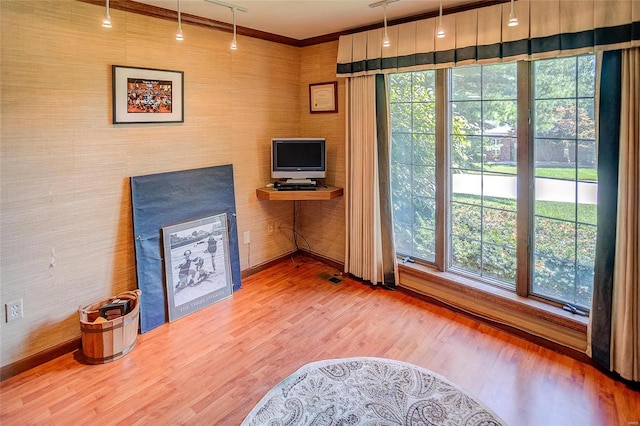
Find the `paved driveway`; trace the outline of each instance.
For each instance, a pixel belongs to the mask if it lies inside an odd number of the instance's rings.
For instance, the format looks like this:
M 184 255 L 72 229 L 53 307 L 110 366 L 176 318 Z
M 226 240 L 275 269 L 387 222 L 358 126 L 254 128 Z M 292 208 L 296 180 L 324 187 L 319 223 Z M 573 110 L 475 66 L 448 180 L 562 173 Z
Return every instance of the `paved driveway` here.
M 597 204 L 597 183 L 577 182 L 545 178 L 535 178 L 535 199 L 541 201 L 552 201 L 576 203 L 576 198 L 579 204 Z M 452 189 L 454 193 L 481 195 L 516 199 L 516 177 L 491 175 L 465 174 L 453 174 Z

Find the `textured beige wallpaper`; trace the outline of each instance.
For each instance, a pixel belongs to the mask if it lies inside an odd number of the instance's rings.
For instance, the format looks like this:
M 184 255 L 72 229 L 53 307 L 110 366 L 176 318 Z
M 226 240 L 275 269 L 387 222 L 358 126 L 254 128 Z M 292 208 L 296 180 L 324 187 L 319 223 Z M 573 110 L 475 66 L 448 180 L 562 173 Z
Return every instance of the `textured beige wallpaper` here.
M 239 36 L 237 51 L 231 52 L 229 33 L 183 25 L 185 41 L 175 41 L 176 23 L 112 10 L 113 29 L 100 27 L 104 8 L 70 0 L 4 0 L 0 2 L 1 23 L 1 127 L 0 304 L 22 298 L 25 318 L 10 323 L 0 322 L 0 364 L 4 366 L 80 336 L 77 308 L 136 286 L 129 180 L 133 176 L 233 163 L 241 264 L 243 271 L 292 251 L 290 236 L 283 232 L 266 235 L 269 224 L 291 225 L 292 202 L 258 201 L 254 190 L 270 181 L 269 166 L 270 138 L 286 136 L 325 136 L 329 142 L 329 184 L 344 186 L 344 120 L 341 81 L 339 114 L 308 114 L 308 83 L 335 80 L 336 42 L 303 49 Z M 185 71 L 185 123 L 111 125 L 111 68 L 112 64 Z M 342 262 L 344 256 L 344 199 L 303 204 L 303 231 L 316 253 Z M 241 244 L 244 231 L 251 232 L 251 245 Z
M 302 50 L 300 70 L 300 125 L 303 132 L 310 137 L 325 137 L 327 141 L 327 164 L 328 170 L 326 183 L 332 186 L 344 187 L 346 178 L 345 165 L 345 129 L 344 78 L 336 79 L 336 64 L 338 42 L 307 47 Z M 301 232 L 308 241 L 312 251 L 342 263 L 344 262 L 345 227 L 345 196 L 334 200 L 317 202 L 302 202 L 302 215 Z M 338 81 L 338 113 L 309 114 L 309 84 L 328 82 Z M 299 244 L 301 248 L 308 249 L 305 243 Z

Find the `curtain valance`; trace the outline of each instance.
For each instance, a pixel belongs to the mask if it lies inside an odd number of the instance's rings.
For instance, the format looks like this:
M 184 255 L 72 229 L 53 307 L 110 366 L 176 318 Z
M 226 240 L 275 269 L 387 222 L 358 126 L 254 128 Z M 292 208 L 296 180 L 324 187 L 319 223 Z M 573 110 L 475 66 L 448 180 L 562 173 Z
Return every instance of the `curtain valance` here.
M 439 17 L 405 23 L 388 27 L 388 35 L 391 41 L 391 47 L 382 48 L 383 29 L 377 29 L 340 37 L 337 61 L 337 77 L 344 77 L 420 69 L 440 68 L 458 65 L 538 58 L 640 46 L 640 1 L 634 0 L 519 0 L 514 3 L 514 10 L 519 22 L 519 26 L 509 27 L 510 2 L 443 16 L 441 21 L 446 37 L 436 38 Z

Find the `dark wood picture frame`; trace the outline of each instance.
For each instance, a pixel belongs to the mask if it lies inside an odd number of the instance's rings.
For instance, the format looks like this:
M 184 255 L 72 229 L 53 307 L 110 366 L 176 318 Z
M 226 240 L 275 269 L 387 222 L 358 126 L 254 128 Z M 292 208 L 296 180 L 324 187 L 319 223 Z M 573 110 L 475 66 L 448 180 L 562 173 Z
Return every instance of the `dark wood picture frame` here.
M 309 87 L 309 105 L 310 113 L 337 113 L 338 109 L 337 94 L 338 94 L 337 87 L 337 82 L 329 82 L 310 84 Z
M 177 71 L 112 65 L 112 103 L 113 113 L 112 120 L 113 124 L 142 123 L 184 123 L 184 71 Z

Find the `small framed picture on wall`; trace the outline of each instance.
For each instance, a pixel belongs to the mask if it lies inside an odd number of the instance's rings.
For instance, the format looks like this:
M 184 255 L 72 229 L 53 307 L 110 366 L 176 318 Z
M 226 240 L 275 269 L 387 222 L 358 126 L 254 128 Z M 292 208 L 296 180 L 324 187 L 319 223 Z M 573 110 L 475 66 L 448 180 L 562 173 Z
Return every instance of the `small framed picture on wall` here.
M 323 83 L 309 84 L 309 101 L 310 113 L 334 113 L 338 112 L 337 99 L 337 82 L 327 82 Z

